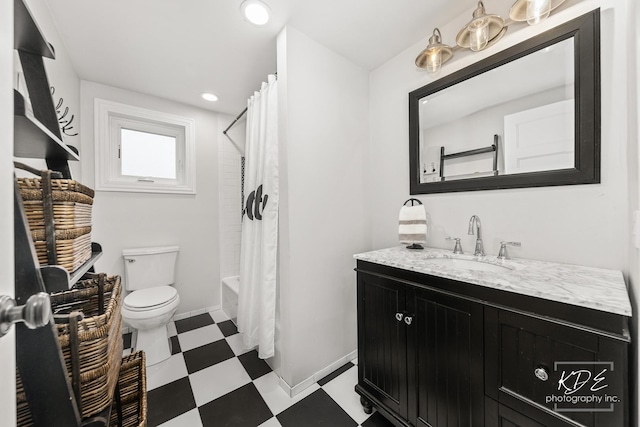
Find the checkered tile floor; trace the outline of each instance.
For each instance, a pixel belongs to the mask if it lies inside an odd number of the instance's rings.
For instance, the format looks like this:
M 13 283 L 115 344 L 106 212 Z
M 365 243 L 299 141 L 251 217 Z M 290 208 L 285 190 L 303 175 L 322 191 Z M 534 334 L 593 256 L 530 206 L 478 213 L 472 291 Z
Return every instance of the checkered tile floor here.
M 377 412 L 370 416 L 364 413 L 354 390 L 357 379 L 357 368 L 353 363 L 349 363 L 291 399 L 280 387 L 278 377 L 265 362 L 257 357 L 257 352 L 244 350 L 235 326 L 221 310 L 169 323 L 173 354 L 170 359 L 147 369 L 149 427 L 218 427 L 229 426 L 252 427 L 311 427 L 315 426 L 336 427 L 391 427 L 390 423 Z M 125 348 L 131 348 L 131 334 L 125 334 Z

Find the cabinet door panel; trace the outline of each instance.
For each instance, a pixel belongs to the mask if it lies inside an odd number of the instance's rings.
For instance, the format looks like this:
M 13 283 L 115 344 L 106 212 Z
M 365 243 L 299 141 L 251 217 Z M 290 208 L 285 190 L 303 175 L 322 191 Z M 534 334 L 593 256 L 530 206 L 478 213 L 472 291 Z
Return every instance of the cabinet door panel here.
M 628 421 L 626 397 L 626 386 L 624 382 L 628 368 L 624 350 L 625 343 L 585 330 L 505 310 L 486 308 L 485 315 L 487 328 L 486 381 L 485 391 L 487 395 L 525 415 L 551 426 L 624 426 Z M 607 398 L 621 398 L 620 402 L 608 403 Z M 610 351 L 611 348 L 620 348 L 618 352 Z
M 430 291 L 417 289 L 408 294 L 408 312 L 414 314 L 414 321 L 408 329 L 409 336 L 408 365 L 410 390 L 414 390 L 415 394 L 409 393 L 410 403 L 409 412 L 415 425 L 439 427 L 482 425 L 483 415 L 483 373 L 482 360 L 483 346 L 482 307 L 478 304 L 454 297 Z
M 359 385 L 394 412 L 406 418 L 407 414 L 406 350 L 406 325 L 404 321 L 396 319 L 396 314 L 401 313 L 404 317 L 405 309 L 405 291 L 403 285 L 391 280 L 360 273 L 358 277 L 358 299 Z
M 491 399 L 487 398 L 486 401 L 486 408 L 485 412 L 486 416 L 485 426 L 506 427 L 548 427 L 529 418 L 513 410 L 506 406 L 499 404 Z

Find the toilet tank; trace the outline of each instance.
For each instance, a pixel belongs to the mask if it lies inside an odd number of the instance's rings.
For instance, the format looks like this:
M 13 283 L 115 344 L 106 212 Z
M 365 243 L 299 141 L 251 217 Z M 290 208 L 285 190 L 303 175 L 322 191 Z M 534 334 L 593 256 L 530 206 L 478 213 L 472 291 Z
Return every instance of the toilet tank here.
M 123 249 L 123 253 L 125 272 L 125 289 L 132 291 L 151 287 L 172 285 L 175 281 L 175 266 L 179 247 L 175 246 L 167 246 L 163 247 L 138 248 L 130 249 Z

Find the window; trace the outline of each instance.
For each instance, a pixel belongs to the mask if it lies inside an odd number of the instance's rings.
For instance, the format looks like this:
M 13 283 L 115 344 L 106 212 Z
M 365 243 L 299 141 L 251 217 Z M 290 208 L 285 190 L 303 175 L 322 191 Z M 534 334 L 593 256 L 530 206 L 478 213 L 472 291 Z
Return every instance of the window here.
M 191 119 L 117 103 L 96 98 L 95 105 L 96 174 L 96 189 L 104 191 L 118 191 L 195 194 L 195 146 L 194 137 L 195 121 Z

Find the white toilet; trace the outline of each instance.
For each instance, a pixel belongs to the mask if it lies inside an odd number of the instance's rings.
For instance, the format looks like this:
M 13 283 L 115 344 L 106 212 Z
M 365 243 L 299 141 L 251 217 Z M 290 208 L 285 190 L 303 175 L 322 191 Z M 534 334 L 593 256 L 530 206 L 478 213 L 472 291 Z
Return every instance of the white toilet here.
M 180 301 L 177 291 L 173 286 L 175 279 L 175 268 L 178 250 L 178 246 L 129 249 L 123 250 L 125 269 L 125 289 L 132 292 L 125 296 L 121 312 L 123 320 L 129 325 L 137 330 L 137 338 L 135 350 L 143 350 L 146 354 L 146 365 L 151 366 L 169 358 L 171 354 L 167 330 L 167 325 L 174 315 Z

